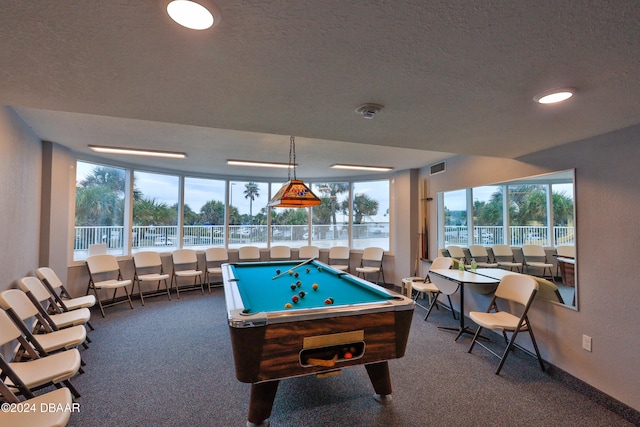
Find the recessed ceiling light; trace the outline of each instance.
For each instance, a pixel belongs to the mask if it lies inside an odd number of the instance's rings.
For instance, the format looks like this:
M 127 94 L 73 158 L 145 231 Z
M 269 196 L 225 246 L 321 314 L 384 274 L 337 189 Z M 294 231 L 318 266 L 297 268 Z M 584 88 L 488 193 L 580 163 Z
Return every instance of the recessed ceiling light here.
M 374 166 L 362 165 L 335 164 L 330 167 L 333 168 L 338 169 L 355 170 L 370 171 L 383 172 L 392 171 L 393 167 Z
M 576 89 L 570 88 L 564 88 L 562 89 L 556 89 L 544 92 L 535 96 L 533 99 L 537 102 L 541 104 L 549 104 L 561 102 L 566 100 L 572 97 Z
M 216 25 L 219 21 L 220 17 L 218 13 L 215 14 L 202 5 L 193 1 L 187 0 L 172 0 L 167 6 L 167 12 L 172 19 L 179 24 L 185 27 L 196 30 L 204 30 Z
M 89 145 L 90 149 L 96 152 L 107 154 L 122 154 L 126 155 L 149 156 L 153 157 L 174 158 L 186 158 L 186 153 L 180 152 L 175 152 L 155 150 L 137 149 L 118 147 L 101 146 L 93 145 Z
M 229 159 L 227 162 L 228 165 L 235 166 L 263 167 L 272 168 L 279 168 L 286 169 L 290 167 L 289 163 L 264 162 L 255 161 L 239 160 L 235 160 Z M 296 164 L 292 164 L 292 166 L 297 166 Z

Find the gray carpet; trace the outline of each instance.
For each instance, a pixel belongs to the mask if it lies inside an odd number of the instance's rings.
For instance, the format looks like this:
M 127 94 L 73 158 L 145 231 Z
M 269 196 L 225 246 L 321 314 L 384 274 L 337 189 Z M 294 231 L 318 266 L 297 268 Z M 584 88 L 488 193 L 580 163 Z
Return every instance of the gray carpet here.
M 382 406 L 372 398 L 373 391 L 364 367 L 358 366 L 347 369 L 339 376 L 321 379 L 311 376 L 281 380 L 271 418 L 272 427 L 333 426 L 506 426 L 525 425 L 548 426 L 615 426 L 633 425 L 600 404 L 540 370 L 535 360 L 518 349 L 510 356 L 500 376 L 493 375 L 498 360 L 478 346 L 471 355 L 467 353 L 470 337 L 454 342 L 452 333 L 436 329 L 436 325 L 455 324 L 449 312 L 434 310 L 427 323 L 422 320 L 425 311 L 417 307 L 405 358 L 389 361 L 394 391 L 392 405 Z M 144 308 L 135 300 L 133 310 L 121 305 L 107 309 L 107 319 L 101 319 L 99 312 L 92 312 L 92 322 L 97 330 L 90 332 L 93 343 L 81 353 L 86 362 L 85 373 L 74 378 L 73 382 L 81 394 L 80 412 L 72 415 L 70 426 L 245 426 L 250 386 L 235 379 L 224 301 L 223 291 L 218 288 L 203 297 L 199 292 L 183 292 L 180 300 L 167 301 L 166 296 L 146 299 Z

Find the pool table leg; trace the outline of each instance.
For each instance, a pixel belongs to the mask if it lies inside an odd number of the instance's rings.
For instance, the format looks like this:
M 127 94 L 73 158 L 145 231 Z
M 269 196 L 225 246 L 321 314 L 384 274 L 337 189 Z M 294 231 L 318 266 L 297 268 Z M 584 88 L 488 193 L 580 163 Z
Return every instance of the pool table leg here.
M 379 402 L 385 404 L 391 401 L 391 396 L 392 390 L 389 369 L 387 360 L 382 362 L 378 362 L 365 365 L 368 374 L 375 391 L 375 399 Z
M 271 414 L 272 408 L 279 382 L 278 380 L 277 380 L 258 383 L 253 383 L 251 386 L 249 410 L 247 426 L 268 426 L 268 422 L 265 422 Z

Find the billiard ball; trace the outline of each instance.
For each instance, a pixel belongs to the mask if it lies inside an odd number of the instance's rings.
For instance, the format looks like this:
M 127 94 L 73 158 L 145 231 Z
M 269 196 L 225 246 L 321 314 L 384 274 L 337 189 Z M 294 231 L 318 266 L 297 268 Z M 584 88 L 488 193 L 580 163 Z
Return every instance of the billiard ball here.
M 301 287 L 302 286 L 302 282 L 301 281 L 297 281 L 296 283 L 297 287 Z
M 285 309 L 289 309 L 292 308 L 292 304 L 290 303 L 286 303 L 284 306 Z
M 276 274 L 280 274 L 281 272 L 278 268 L 276 271 Z
M 299 300 L 298 296 L 296 295 L 295 294 L 292 298 L 292 301 L 295 303 L 297 303 Z
M 351 359 L 353 357 L 352 353 L 348 352 L 345 352 L 344 354 L 344 358 L 347 359 Z
M 296 271 L 294 275 L 296 278 L 299 277 L 299 273 L 297 272 Z
M 314 291 L 318 289 L 318 287 L 319 287 L 317 283 L 314 283 L 312 286 L 312 288 Z
M 317 269 L 320 273 L 322 271 L 322 267 L 320 266 L 318 266 Z
M 310 268 L 306 268 L 306 273 L 310 273 Z
M 295 290 L 297 286 L 295 285 L 297 284 L 293 283 L 290 285 L 291 289 L 291 290 Z
M 332 298 L 327 298 L 324 302 L 325 304 L 330 305 L 334 303 L 334 299 Z
M 288 274 L 291 275 L 293 275 L 293 270 L 288 270 Z
M 306 292 L 302 291 L 300 291 L 299 294 L 300 298 L 304 298 L 306 294 Z

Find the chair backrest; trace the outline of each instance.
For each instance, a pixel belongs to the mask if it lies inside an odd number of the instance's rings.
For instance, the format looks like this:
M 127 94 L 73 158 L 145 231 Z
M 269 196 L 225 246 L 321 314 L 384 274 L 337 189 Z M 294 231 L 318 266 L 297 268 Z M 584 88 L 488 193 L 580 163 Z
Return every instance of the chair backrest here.
M 510 246 L 503 244 L 496 244 L 492 246 L 492 251 L 494 255 L 494 257 L 508 257 L 513 258 L 514 255 L 512 250 Z
M 556 251 L 557 255 L 561 256 L 572 257 L 570 258 L 575 258 L 575 246 L 563 245 L 556 247 Z
M 433 261 L 430 267 L 430 271 L 432 269 L 450 269 L 453 263 L 453 259 L 450 257 L 438 257 L 433 260 Z
M 462 248 L 458 246 L 453 245 L 447 247 L 448 252 L 450 257 L 457 259 L 465 258 L 465 254 L 463 249 Z
M 310 245 L 308 246 L 303 246 L 299 248 L 298 257 L 301 259 L 305 259 L 318 258 L 319 256 L 319 247 Z
M 23 291 L 16 289 L 11 289 L 0 292 L 0 307 L 4 310 L 12 309 L 20 319 L 24 320 L 39 314 L 37 307 L 35 306 Z
M 541 257 L 546 258 L 546 254 L 544 249 L 542 246 L 538 245 L 523 245 L 522 248 L 523 256 L 526 257 Z
M 525 306 L 527 306 L 538 290 L 539 286 L 535 279 L 526 275 L 518 274 L 508 274 L 502 278 L 495 292 L 495 297 L 515 302 Z
M 172 259 L 174 266 L 177 265 L 197 263 L 197 254 L 195 250 L 191 249 L 179 249 L 172 252 Z
M 564 301 L 558 287 L 553 283 L 543 278 L 538 277 L 534 276 L 530 276 L 538 283 L 538 291 L 535 297 L 541 298 L 546 300 L 558 302 L 564 304 Z
M 239 248 L 238 257 L 239 255 L 239 260 L 243 261 L 246 260 L 259 260 L 260 258 L 260 250 L 258 247 L 254 246 L 244 246 Z
M 363 250 L 362 260 L 365 261 L 378 262 L 382 262 L 383 257 L 384 255 L 384 251 L 382 248 L 376 247 L 368 247 Z
M 289 246 L 286 246 L 283 245 L 279 246 L 272 246 L 270 249 L 270 258 L 273 259 L 287 259 L 291 258 L 291 251 Z
M 485 247 L 481 245 L 470 245 L 469 247 L 469 251 L 472 258 L 487 258 L 487 260 L 489 256 L 487 251 Z
M 154 251 L 141 251 L 133 254 L 133 259 L 134 265 L 136 269 L 141 268 L 158 267 L 162 265 L 161 257 L 159 253 Z
M 36 300 L 40 302 L 47 301 L 53 302 L 51 299 L 52 297 L 45 285 L 36 277 L 24 277 L 19 279 L 17 283 L 22 292 L 26 293 L 30 292 Z
M 21 332 L 5 311 L 0 310 L 0 347 L 16 339 L 21 336 Z
M 110 272 L 120 271 L 119 265 L 115 256 L 110 254 L 102 254 L 98 255 L 89 256 L 86 260 L 87 266 L 91 274 L 96 274 Z
M 60 288 L 63 284 L 57 275 L 54 270 L 48 267 L 41 267 L 36 269 L 36 274 L 39 279 L 44 282 L 45 281 L 54 289 Z
M 348 247 L 344 246 L 334 246 L 330 248 L 329 253 L 329 260 L 348 260 L 350 257 L 350 250 Z
M 208 248 L 205 252 L 205 258 L 207 262 L 221 262 L 228 261 L 228 252 L 226 248 L 216 247 Z

